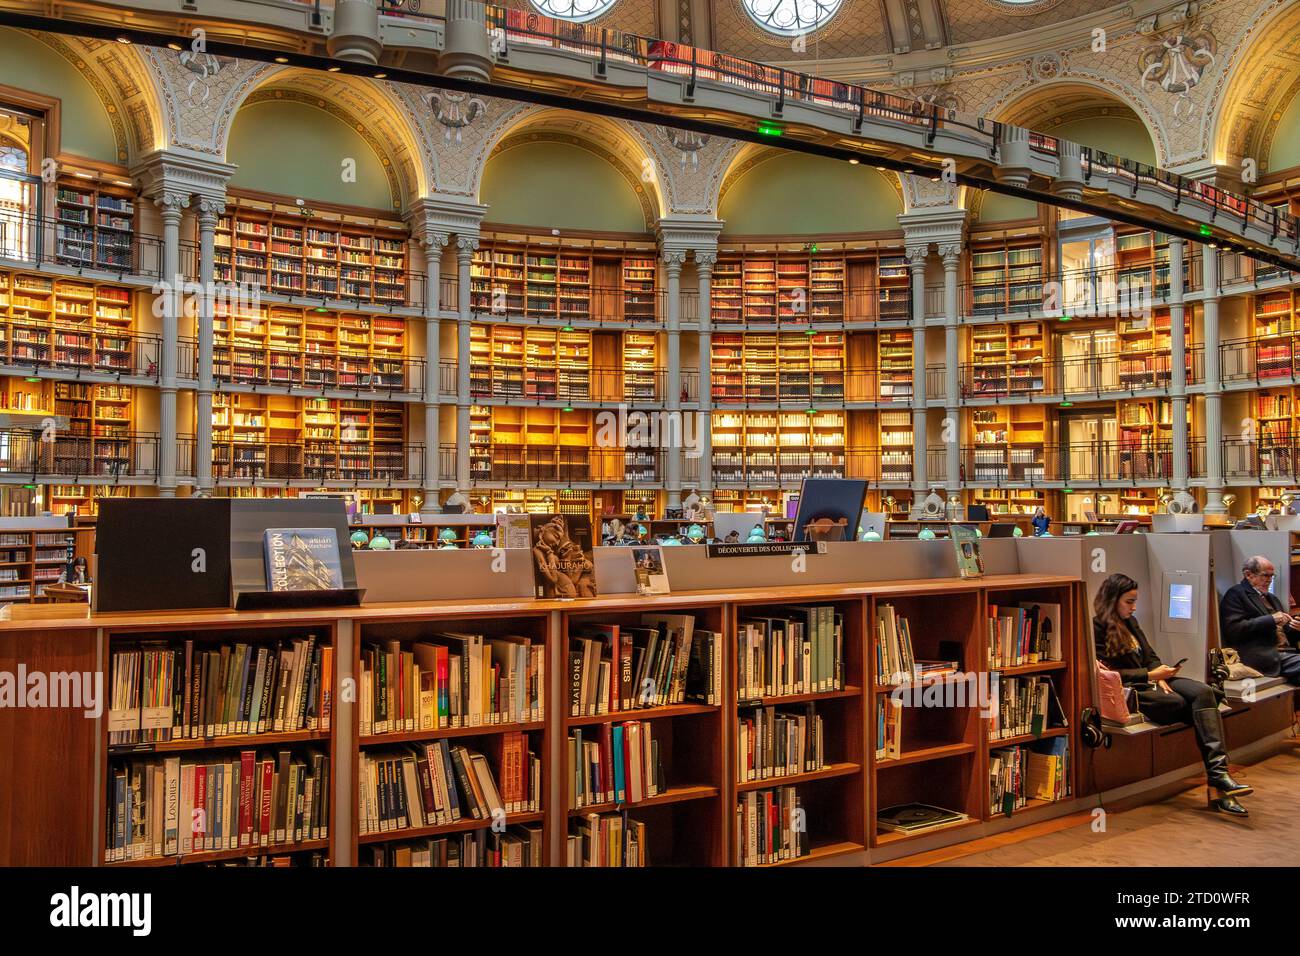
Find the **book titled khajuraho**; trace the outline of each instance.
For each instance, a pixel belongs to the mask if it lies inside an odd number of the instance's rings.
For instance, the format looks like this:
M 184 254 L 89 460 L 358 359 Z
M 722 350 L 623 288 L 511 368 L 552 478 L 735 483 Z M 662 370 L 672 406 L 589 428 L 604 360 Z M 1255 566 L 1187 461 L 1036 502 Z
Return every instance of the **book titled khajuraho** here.
M 265 554 L 268 590 L 275 591 L 342 589 L 343 583 L 337 532 L 332 528 L 317 528 L 287 529 L 267 529 L 264 533 Z

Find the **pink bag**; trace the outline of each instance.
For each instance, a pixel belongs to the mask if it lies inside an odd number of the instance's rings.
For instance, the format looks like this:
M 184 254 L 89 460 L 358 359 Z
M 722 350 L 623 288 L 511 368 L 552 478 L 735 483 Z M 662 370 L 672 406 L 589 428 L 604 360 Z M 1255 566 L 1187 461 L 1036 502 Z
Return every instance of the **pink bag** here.
M 1131 712 L 1127 702 L 1127 697 L 1120 673 L 1107 667 L 1099 662 L 1097 666 L 1098 688 L 1098 708 L 1103 719 L 1117 723 L 1126 723 Z

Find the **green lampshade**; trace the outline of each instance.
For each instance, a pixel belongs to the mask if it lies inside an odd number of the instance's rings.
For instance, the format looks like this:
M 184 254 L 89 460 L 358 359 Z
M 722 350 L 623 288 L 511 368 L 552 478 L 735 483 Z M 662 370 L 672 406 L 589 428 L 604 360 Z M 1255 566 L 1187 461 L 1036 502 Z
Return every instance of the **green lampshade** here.
M 377 533 L 370 539 L 369 546 L 370 550 L 389 550 L 393 547 L 392 543 L 386 536 L 381 533 Z
M 675 536 L 667 536 L 662 542 L 662 546 L 680 546 L 681 544 L 680 540 Z
M 455 530 L 449 527 L 442 530 L 439 534 L 439 540 L 445 543 L 452 543 L 456 542 L 458 536 Z
M 918 534 L 918 540 L 931 540 L 935 539 L 935 534 L 933 530 L 928 528 L 923 528 Z
M 1023 537 L 1023 530 L 1018 526 L 1013 529 L 1013 537 Z
M 1094 530 L 1086 532 L 1085 536 L 1100 536 L 1101 532 Z
M 766 537 L 761 528 L 755 527 L 750 533 L 747 540 L 747 543 L 753 544 L 766 542 Z
M 687 536 L 692 542 L 697 543 L 701 542 L 706 536 L 703 528 L 698 524 L 691 524 L 687 531 Z
M 351 543 L 354 547 L 363 548 L 368 544 L 370 539 L 366 532 L 358 530 L 352 533 L 350 539 Z
M 491 534 L 485 529 L 480 529 L 474 536 L 472 540 L 472 546 L 475 548 L 490 548 L 493 544 L 493 540 Z
M 977 538 L 982 538 L 982 532 L 979 528 L 975 528 L 975 534 Z
M 870 541 L 878 541 L 882 540 L 880 533 L 874 529 L 866 532 L 863 537 L 863 540 Z

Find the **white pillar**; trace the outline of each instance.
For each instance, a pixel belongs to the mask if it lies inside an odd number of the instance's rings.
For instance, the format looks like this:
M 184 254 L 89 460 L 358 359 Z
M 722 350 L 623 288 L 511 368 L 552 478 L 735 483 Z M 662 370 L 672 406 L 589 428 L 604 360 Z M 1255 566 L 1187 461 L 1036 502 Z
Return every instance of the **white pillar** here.
M 1206 502 L 1204 510 L 1205 514 L 1223 514 L 1227 511 L 1222 501 L 1224 488 L 1222 461 L 1222 388 L 1219 357 L 1219 293 L 1217 249 L 1204 246 L 1202 255 L 1203 269 L 1203 297 L 1204 381 L 1206 465 Z
M 199 260 L 199 279 L 201 291 L 199 298 L 197 337 L 197 383 L 195 422 L 195 466 L 197 494 L 210 497 L 214 487 L 212 467 L 212 406 L 215 389 L 214 378 L 214 337 L 215 229 L 220 216 L 225 212 L 224 199 L 201 197 L 198 204 Z
M 666 357 L 667 379 L 665 408 L 670 412 L 669 421 L 675 420 L 680 414 L 680 321 L 681 307 L 680 284 L 681 272 L 687 252 L 679 250 L 664 250 L 663 255 L 667 283 L 666 300 L 666 335 L 667 353 Z M 668 508 L 679 508 L 681 504 L 681 472 L 682 450 L 680 441 L 664 442 L 661 428 L 661 444 L 665 462 L 665 482 Z
M 946 457 L 946 490 L 950 495 L 958 493 L 960 482 L 962 432 L 960 406 L 960 378 L 958 272 L 961 250 L 960 243 L 940 245 L 938 250 L 943 259 L 944 271 L 945 371 L 945 418 L 944 433 Z
M 699 336 L 698 414 L 697 420 L 700 431 L 699 493 L 712 497 L 713 486 L 711 428 L 712 423 L 711 352 L 712 325 L 711 318 L 711 274 L 718 257 L 716 252 L 697 252 L 695 254 L 699 294 L 698 320 Z
M 918 514 L 922 503 L 929 491 L 927 460 L 927 424 L 925 346 L 925 266 L 928 253 L 928 243 L 907 246 L 906 255 L 911 271 L 911 319 L 913 362 L 912 413 L 913 423 L 913 456 L 912 469 L 913 513 Z
M 163 222 L 163 251 L 164 301 L 162 331 L 162 349 L 160 365 L 160 414 L 159 497 L 175 497 L 178 483 L 176 473 L 177 431 L 177 377 L 178 325 L 184 282 L 180 267 L 179 232 L 183 211 L 188 205 L 188 197 L 180 193 L 165 191 L 155 199 Z
M 1184 300 L 1184 267 L 1185 241 L 1177 236 L 1169 239 L 1169 263 L 1170 275 L 1169 302 L 1171 326 L 1170 332 L 1172 444 L 1171 486 L 1174 492 L 1187 492 L 1189 480 L 1189 442 L 1187 422 L 1185 309 Z
M 471 388 L 471 267 L 473 256 L 479 245 L 477 236 L 457 235 L 458 288 L 458 345 L 457 364 L 458 376 L 457 399 L 456 480 L 458 491 L 468 493 L 471 486 L 470 430 Z
M 439 489 L 440 469 L 440 418 L 441 354 L 440 350 L 439 285 L 442 253 L 449 240 L 448 234 L 428 231 L 421 241 L 426 259 L 426 290 L 424 306 L 425 322 L 424 421 L 423 499 L 420 511 L 426 514 L 440 513 Z

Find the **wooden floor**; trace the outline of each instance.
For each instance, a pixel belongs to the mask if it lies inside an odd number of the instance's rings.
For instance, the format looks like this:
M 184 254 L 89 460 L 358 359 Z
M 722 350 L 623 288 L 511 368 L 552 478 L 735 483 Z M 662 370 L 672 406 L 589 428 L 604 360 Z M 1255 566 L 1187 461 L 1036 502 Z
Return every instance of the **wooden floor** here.
M 1300 741 L 1290 740 L 1278 752 L 1254 764 L 1233 769 L 1234 778 L 1255 788 L 1255 793 L 1240 800 L 1252 815 L 1242 822 L 1207 808 L 1204 778 L 1187 780 L 1191 787 L 1163 800 L 1138 806 L 1107 808 L 1104 830 L 1094 831 L 1093 814 L 1087 811 L 1004 834 L 900 860 L 885 865 L 1002 866 L 1295 866 L 1300 838 Z

